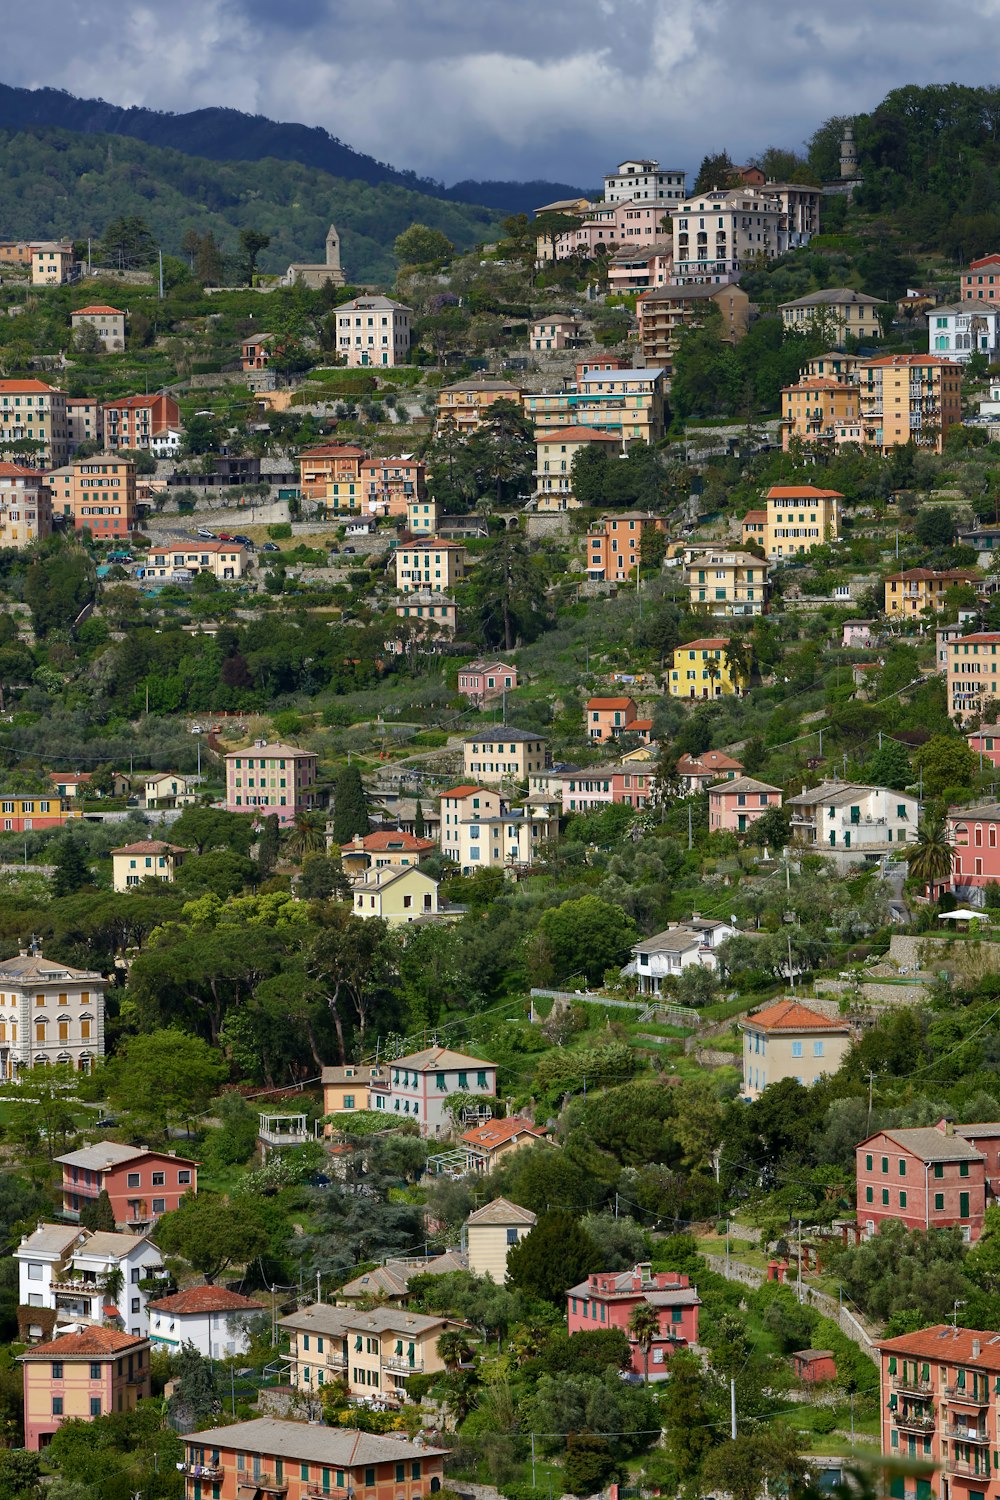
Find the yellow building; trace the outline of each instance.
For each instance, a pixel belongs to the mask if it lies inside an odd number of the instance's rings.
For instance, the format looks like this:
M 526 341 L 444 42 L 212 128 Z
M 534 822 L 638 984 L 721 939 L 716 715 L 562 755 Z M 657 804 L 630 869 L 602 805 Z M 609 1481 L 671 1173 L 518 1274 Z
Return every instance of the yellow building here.
M 778 560 L 807 553 L 814 548 L 839 537 L 841 493 L 808 485 L 772 486 L 767 493 L 763 534 L 755 535 L 769 559 Z M 759 512 L 751 512 L 744 519 L 744 537 L 749 525 L 756 525 L 751 519 Z
M 836 441 L 838 427 L 857 426 L 859 415 L 859 390 L 856 384 L 844 382 L 833 377 L 809 376 L 782 390 L 782 446 L 786 452 L 794 440 L 807 444 Z
M 415 867 L 398 868 L 387 867 L 371 870 L 366 880 L 354 888 L 354 914 L 364 919 L 380 917 L 391 926 L 403 925 L 421 918 L 436 917 L 439 913 L 438 882 Z
M 937 571 L 924 568 L 917 568 L 890 575 L 886 579 L 884 585 L 884 610 L 887 615 L 918 619 L 926 612 L 935 613 L 943 607 L 945 594 L 952 588 L 963 585 L 975 586 L 981 582 L 979 574 L 967 569 L 950 569 Z
M 380 1399 L 395 1405 L 406 1399 L 408 1381 L 413 1375 L 443 1372 L 445 1365 L 436 1348 L 440 1336 L 457 1325 L 450 1319 L 411 1312 L 404 1307 L 382 1307 L 366 1311 L 316 1302 L 282 1319 L 280 1325 L 289 1335 L 290 1384 L 298 1391 L 316 1393 L 333 1380 L 345 1380 L 352 1399 Z
M 75 265 L 72 244 L 63 242 L 43 242 L 32 247 L 32 282 L 33 286 L 61 285 L 72 279 Z
M 42 472 L 0 460 L 0 548 L 22 549 L 50 535 L 52 527 L 51 493 Z
M 852 1029 L 846 1022 L 833 1019 L 794 1000 L 782 1000 L 746 1017 L 740 1025 L 743 1035 L 743 1094 L 747 1099 L 756 1100 L 767 1086 L 791 1078 L 807 1087 L 820 1078 L 837 1072 L 852 1046 Z
M 857 383 L 857 370 L 861 361 L 859 356 L 836 351 L 830 351 L 809 359 L 800 371 L 800 379 L 818 378 L 831 379 L 841 383 Z
M 765 613 L 770 583 L 770 569 L 767 563 L 749 553 L 736 550 L 707 548 L 687 549 L 688 565 L 685 578 L 691 606 L 719 617 L 750 616 Z
M 741 694 L 745 686 L 745 678 L 733 672 L 728 657 L 729 638 L 702 638 L 687 643 L 675 649 L 667 687 L 671 696 L 686 699 L 707 699 Z
M 491 405 L 498 400 L 509 401 L 520 407 L 522 403 L 521 389 L 507 382 L 474 378 L 445 387 L 439 392 L 437 407 L 437 431 L 450 427 L 463 435 L 479 430 Z
M 535 733 L 509 727 L 498 727 L 493 729 L 483 729 L 467 737 L 464 746 L 464 772 L 469 777 L 494 786 L 507 781 L 525 782 L 532 773 L 544 770 L 546 762 L 546 740 Z
M 554 512 L 580 508 L 580 503 L 573 492 L 572 481 L 572 466 L 577 453 L 594 444 L 602 444 L 611 452 L 620 448 L 620 439 L 612 433 L 585 426 L 569 426 L 541 432 L 536 441 L 535 497 L 538 512 Z
M 407 530 L 420 538 L 433 537 L 437 533 L 440 510 L 437 500 L 421 498 L 407 500 Z
M 249 556 L 242 544 L 204 540 L 200 541 L 180 542 L 168 547 L 158 547 L 149 552 L 145 565 L 145 576 L 149 578 L 168 579 L 183 569 L 192 573 L 209 572 L 220 581 L 236 580 L 243 576 Z
M 25 1447 L 32 1452 L 47 1447 L 57 1429 L 66 1421 L 79 1420 L 89 1422 L 102 1415 L 133 1410 L 139 1400 L 150 1396 L 149 1340 L 111 1328 L 93 1326 L 36 1345 L 18 1357 L 23 1369 Z
M 910 442 L 941 452 L 945 435 L 951 426 L 961 422 L 961 374 L 959 365 L 945 358 L 929 355 L 908 354 L 891 356 L 861 362 L 858 367 L 861 440 L 864 445 L 884 450 Z
M 465 577 L 466 551 L 459 543 L 433 538 L 428 539 L 400 545 L 395 554 L 397 587 L 402 594 L 422 592 L 451 592 L 456 582 Z
M 20 443 L 35 445 L 24 450 L 33 465 L 46 470 L 57 468 L 67 463 L 69 452 L 69 429 L 65 394 L 38 379 L 0 379 L 0 446 L 10 454 L 13 445 Z
M 374 1082 L 386 1082 L 387 1070 L 383 1067 L 358 1063 L 323 1068 L 321 1077 L 324 1111 L 326 1115 L 370 1108 L 369 1087 Z M 333 1127 L 328 1127 L 329 1134 Z
M 172 884 L 177 870 L 191 850 L 159 840 L 143 840 L 112 850 L 113 889 L 120 893 L 138 888 L 145 879 L 154 879 Z
M 840 343 L 850 334 L 860 340 L 868 340 L 881 334 L 881 324 L 876 312 L 881 304 L 878 299 L 848 288 L 830 288 L 781 304 L 779 308 L 784 326 L 792 330 L 801 331 L 819 328 L 829 334 L 832 342 Z
M 505 1282 L 507 1258 L 511 1249 L 531 1231 L 537 1221 L 535 1213 L 503 1198 L 497 1198 L 471 1214 L 466 1223 L 466 1241 L 470 1273 L 477 1276 L 487 1276 L 501 1286 Z

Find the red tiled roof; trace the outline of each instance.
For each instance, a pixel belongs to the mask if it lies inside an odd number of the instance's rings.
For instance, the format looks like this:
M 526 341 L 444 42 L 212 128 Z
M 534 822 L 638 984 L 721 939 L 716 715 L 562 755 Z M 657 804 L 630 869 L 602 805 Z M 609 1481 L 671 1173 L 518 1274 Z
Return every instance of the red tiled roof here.
M 763 509 L 752 509 L 747 512 L 743 519 L 743 525 L 753 522 L 765 522 L 767 518 L 767 511 Z
M 843 498 L 841 492 L 818 488 L 811 485 L 803 485 L 801 486 L 772 486 L 767 493 L 767 499 L 796 499 Z
M 400 830 L 377 831 L 361 838 L 361 846 L 367 853 L 385 852 L 395 849 L 411 852 L 426 851 L 437 847 L 434 840 L 416 836 Z M 356 847 L 352 841 L 341 845 L 341 849 L 347 853 Z
M 996 1332 L 953 1327 L 947 1324 L 938 1324 L 920 1331 L 879 1342 L 878 1348 L 885 1353 L 912 1356 L 929 1361 L 933 1360 L 1000 1371 L 1000 1345 Z M 978 1355 L 973 1354 L 973 1343 L 980 1345 Z
M 22 1358 L 48 1358 L 67 1359 L 75 1357 L 102 1356 L 111 1356 L 145 1343 L 145 1339 L 117 1330 L 93 1325 L 76 1333 L 66 1334 L 50 1341 L 38 1344 L 26 1351 Z
M 787 1000 L 773 1005 L 747 1016 L 744 1023 L 766 1031 L 798 1031 L 813 1030 L 836 1031 L 847 1033 L 850 1029 L 847 1023 L 833 1020 L 818 1012 L 810 1009 L 797 1001 Z
M 955 361 L 942 356 L 909 354 L 886 356 L 862 361 L 862 368 L 871 366 L 886 367 L 931 367 L 948 366 L 958 371 L 959 367 Z
M 162 840 L 141 840 L 126 846 L 122 846 L 111 850 L 112 854 L 126 854 L 153 855 L 167 853 L 185 853 L 190 851 L 184 846 L 176 846 Z
M 7 478 L 44 478 L 43 471 L 28 468 L 3 460 L 0 464 L 0 479 Z
M 36 379 L 6 379 L 0 381 L 0 393 L 33 393 L 37 392 L 50 393 L 54 388 Z
M 441 798 L 463 799 L 475 793 L 490 791 L 490 788 L 486 788 L 473 784 L 460 784 L 442 792 Z
M 108 305 L 95 304 L 72 310 L 72 316 L 84 314 L 98 314 L 120 316 L 124 315 L 123 310 L 118 309 Z
M 338 457 L 365 458 L 366 454 L 364 450 L 354 446 L 342 444 L 322 444 L 301 451 L 298 459 L 311 458 L 334 458 Z
M 581 425 L 571 425 L 564 428 L 539 433 L 536 438 L 537 443 L 562 442 L 608 442 L 616 445 L 620 445 L 620 437 L 608 432 Z
M 150 1301 L 147 1305 L 150 1310 L 182 1315 L 219 1312 L 251 1312 L 263 1310 L 264 1304 L 214 1285 L 201 1285 L 158 1299 Z
M 487 1149 L 494 1149 L 514 1139 L 520 1134 L 528 1134 L 543 1140 L 548 1134 L 547 1127 L 537 1127 L 523 1118 L 513 1117 L 508 1119 L 494 1120 L 463 1133 L 461 1139 L 469 1144 Z
M 730 638 L 700 638 L 695 640 L 683 643 L 675 649 L 680 650 L 708 648 L 718 648 L 727 647 L 730 642 Z
M 743 764 L 737 760 L 718 750 L 709 750 L 697 756 L 685 754 L 678 759 L 677 767 L 678 773 L 685 774 L 691 772 L 725 769 L 743 770 Z
M 642 731 L 651 730 L 652 726 L 652 719 L 637 719 L 631 721 L 628 727 L 634 731 Z
M 594 697 L 589 699 L 586 706 L 588 710 L 622 710 L 635 703 L 630 697 Z
M 104 409 L 139 409 L 145 407 L 151 407 L 162 397 L 159 393 L 143 395 L 136 395 L 119 398 L 102 403 Z
M 941 580 L 966 581 L 979 581 L 979 574 L 968 569 L 954 569 L 936 570 L 924 568 L 914 568 L 887 576 L 886 582 L 901 581 L 918 581 Z
M 49 779 L 60 784 L 82 784 L 89 783 L 92 778 L 92 773 L 66 773 L 62 774 L 53 772 L 49 774 Z

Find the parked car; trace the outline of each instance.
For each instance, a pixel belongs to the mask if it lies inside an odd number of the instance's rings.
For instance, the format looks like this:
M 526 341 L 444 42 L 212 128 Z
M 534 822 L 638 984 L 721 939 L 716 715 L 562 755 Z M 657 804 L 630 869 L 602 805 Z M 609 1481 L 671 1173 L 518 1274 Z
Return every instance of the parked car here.
M 215 533 L 207 528 L 199 527 L 196 533 L 198 537 L 208 540 L 215 540 L 216 538 Z
M 226 532 L 220 532 L 217 539 L 229 543 L 238 539 Z
M 265 543 L 264 542 L 262 550 L 269 553 L 276 553 L 281 551 L 281 549 L 274 541 L 269 541 Z
M 255 550 L 255 543 L 247 536 L 239 534 L 234 534 L 232 540 L 242 545 L 249 550 Z
M 348 545 L 344 547 L 343 552 L 346 554 L 356 554 L 356 547 Z

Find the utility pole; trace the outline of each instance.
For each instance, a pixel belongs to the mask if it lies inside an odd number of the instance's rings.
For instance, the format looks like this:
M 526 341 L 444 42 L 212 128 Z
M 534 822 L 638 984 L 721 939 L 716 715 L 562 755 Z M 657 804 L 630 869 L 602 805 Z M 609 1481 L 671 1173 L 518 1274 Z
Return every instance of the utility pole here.
M 535 1435 L 533 1430 L 530 1435 L 531 1441 L 531 1456 L 532 1478 L 532 1486 L 534 1489 L 536 1482 L 535 1455 Z
M 798 1233 L 798 1257 L 797 1292 L 798 1300 L 801 1305 L 802 1299 L 802 1228 L 801 1219 L 797 1219 Z
M 790 937 L 790 932 L 786 932 L 788 959 L 788 969 L 791 988 L 794 992 L 795 986 L 795 982 Z
M 735 1388 L 735 1377 L 731 1375 L 730 1382 L 731 1427 L 731 1437 L 734 1442 L 737 1437 L 736 1395 Z
M 868 1098 L 867 1134 L 871 1134 L 871 1123 L 873 1104 L 873 1088 L 874 1070 L 869 1070 L 868 1075 L 868 1084 L 869 1082 Z
M 730 1272 L 730 1220 L 727 1215 L 726 1226 L 726 1276 L 728 1280 Z
M 687 845 L 689 852 L 693 846 L 692 819 L 692 810 L 689 804 L 687 811 L 688 823 L 688 845 Z
M 162 248 L 158 253 L 159 264 L 158 287 L 158 299 L 163 300 L 164 294 L 163 271 L 163 259 Z

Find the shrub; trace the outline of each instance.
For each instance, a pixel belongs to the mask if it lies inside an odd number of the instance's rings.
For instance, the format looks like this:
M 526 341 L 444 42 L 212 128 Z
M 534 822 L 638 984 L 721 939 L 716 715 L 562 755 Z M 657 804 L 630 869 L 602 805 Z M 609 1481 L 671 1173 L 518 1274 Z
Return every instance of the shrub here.
M 284 539 L 290 539 L 292 535 L 291 523 L 274 523 L 267 526 L 267 531 L 270 539 L 276 541 Z
M 813 1428 L 816 1433 L 822 1435 L 830 1434 L 835 1430 L 837 1423 L 835 1412 L 832 1407 L 822 1407 L 816 1410 L 813 1420 Z

